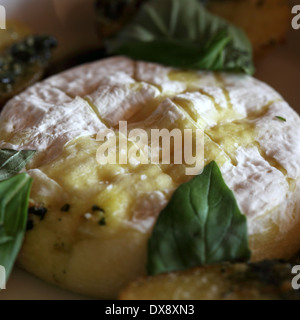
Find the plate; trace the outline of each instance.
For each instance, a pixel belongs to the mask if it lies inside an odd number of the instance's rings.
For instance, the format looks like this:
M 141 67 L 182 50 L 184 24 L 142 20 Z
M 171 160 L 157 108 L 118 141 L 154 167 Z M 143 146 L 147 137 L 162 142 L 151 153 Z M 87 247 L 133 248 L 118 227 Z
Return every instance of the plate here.
M 34 29 L 57 36 L 61 47 L 55 58 L 60 59 L 69 55 L 80 51 L 93 49 L 98 42 L 91 17 L 93 14 L 92 0 L 45 0 L 41 1 L 31 0 L 4 0 L 0 2 L 6 9 L 8 17 L 21 20 L 29 25 Z M 300 92 L 298 82 L 300 74 L 300 30 L 296 31 L 290 27 L 290 31 L 288 35 L 286 43 L 280 47 L 271 50 L 256 61 L 256 72 L 255 77 L 267 83 L 276 89 L 295 110 L 300 114 Z M 7 289 L 0 292 L 0 300 L 82 300 L 88 298 L 70 293 L 50 285 L 23 271 L 16 267 L 13 271 L 11 276 L 7 284 Z M 34 12 L 40 13 L 33 16 L 30 8 L 34 6 Z M 80 46 L 78 48 L 78 39 L 82 39 Z M 43 18 L 47 15 L 47 19 Z

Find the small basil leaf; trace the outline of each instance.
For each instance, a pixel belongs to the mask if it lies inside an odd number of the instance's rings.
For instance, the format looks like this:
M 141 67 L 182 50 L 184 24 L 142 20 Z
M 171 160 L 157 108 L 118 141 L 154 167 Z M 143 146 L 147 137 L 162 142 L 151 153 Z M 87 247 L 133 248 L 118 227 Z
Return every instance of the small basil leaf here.
M 32 158 L 35 152 L 36 151 L 30 150 L 26 150 L 18 151 L 5 149 L 1 149 L 3 150 L 0 150 L 0 181 L 2 181 L 10 178 L 20 172 Z
M 7 279 L 9 276 L 22 244 L 24 235 L 26 229 L 28 205 L 29 195 L 32 182 L 32 178 L 28 175 L 24 173 L 13 177 L 0 183 L 0 223 L 1 227 L 0 238 L 0 263 L 6 270 Z
M 118 54 L 123 54 L 138 59 L 160 63 L 177 67 L 188 68 L 194 68 L 219 71 L 225 71 L 244 72 L 252 75 L 254 71 L 251 45 L 244 32 L 223 19 L 208 12 L 200 1 L 196 0 L 148 0 L 140 9 L 138 13 L 131 22 L 126 25 L 121 32 L 107 40 L 106 44 L 109 53 Z
M 180 186 L 175 192 L 168 205 L 161 213 L 155 226 L 148 245 L 148 263 L 147 268 L 150 275 L 187 269 L 197 266 L 211 264 L 226 261 L 248 261 L 251 254 L 249 249 L 246 217 L 240 211 L 232 191 L 228 188 L 216 163 L 212 162 L 204 168 L 204 172 L 187 183 Z

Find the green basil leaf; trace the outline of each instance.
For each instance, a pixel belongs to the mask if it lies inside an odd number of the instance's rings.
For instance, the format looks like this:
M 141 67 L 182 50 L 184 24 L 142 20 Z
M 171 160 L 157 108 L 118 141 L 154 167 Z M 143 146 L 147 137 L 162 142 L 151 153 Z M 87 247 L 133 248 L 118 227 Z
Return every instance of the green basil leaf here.
M 204 168 L 204 172 L 187 183 L 180 186 L 175 192 L 169 203 L 161 213 L 155 226 L 148 244 L 148 261 L 147 268 L 150 275 L 187 269 L 197 266 L 211 264 L 226 261 L 249 261 L 251 254 L 248 244 L 247 222 L 245 217 L 239 209 L 233 193 L 224 182 L 222 175 L 216 163 L 212 162 Z
M 0 259 L 0 263 L 6 270 L 7 279 L 9 276 L 22 244 L 24 235 L 26 229 L 28 205 L 30 190 L 32 182 L 32 178 L 28 175 L 24 173 L 24 174 L 17 175 L 7 180 L 0 182 Z
M 109 53 L 118 54 L 123 54 L 138 59 L 160 63 L 177 67 L 202 69 L 218 71 L 225 71 L 244 72 L 250 74 L 254 73 L 254 68 L 252 60 L 252 50 L 250 42 L 244 32 L 223 19 L 208 12 L 203 5 L 197 0 L 148 0 L 140 9 L 138 13 L 133 20 L 124 27 L 122 31 L 115 36 L 107 40 L 106 44 Z
M 10 178 L 20 172 L 32 158 L 35 152 L 36 151 L 30 150 L 26 150 L 18 151 L 6 149 L 2 149 L 1 151 L 0 149 L 0 181 L 2 181 Z
M 7 243 L 8 242 L 13 240 L 13 238 L 9 236 L 7 236 L 6 231 L 5 233 L 4 226 L 2 225 L 0 225 L 0 245 L 3 244 Z

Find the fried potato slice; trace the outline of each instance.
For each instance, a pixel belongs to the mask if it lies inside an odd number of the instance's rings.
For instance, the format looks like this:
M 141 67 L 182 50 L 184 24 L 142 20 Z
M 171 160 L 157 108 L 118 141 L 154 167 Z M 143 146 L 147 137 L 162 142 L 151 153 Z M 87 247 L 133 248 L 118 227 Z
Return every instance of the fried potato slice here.
M 120 300 L 272 300 L 300 300 L 300 292 L 292 289 L 291 283 L 292 279 L 291 271 L 292 267 L 289 263 L 274 261 L 265 261 L 252 264 L 228 264 L 224 263 L 219 265 L 200 267 L 190 270 L 179 272 L 160 275 L 141 279 L 129 285 L 120 295 Z

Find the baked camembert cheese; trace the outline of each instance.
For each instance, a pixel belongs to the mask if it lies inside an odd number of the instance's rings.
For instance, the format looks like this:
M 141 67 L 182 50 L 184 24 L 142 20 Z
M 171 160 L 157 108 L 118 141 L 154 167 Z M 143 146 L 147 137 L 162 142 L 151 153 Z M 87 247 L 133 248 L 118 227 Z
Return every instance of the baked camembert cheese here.
M 99 129 L 108 128 L 117 132 L 119 121 L 127 121 L 129 128 L 204 129 L 205 165 L 215 159 L 227 184 L 234 193 L 241 211 L 247 216 L 250 246 L 254 261 L 269 258 L 288 258 L 300 248 L 300 139 L 300 119 L 279 94 L 267 85 L 249 76 L 223 73 L 182 70 L 145 62 L 139 62 L 123 57 L 113 57 L 72 69 L 36 84 L 7 103 L 0 116 L 0 147 L 19 150 L 28 149 L 38 150 L 36 154 L 25 170 L 33 177 L 33 185 L 30 199 L 33 205 L 47 209 L 44 219 L 32 217 L 33 227 L 27 234 L 17 263 L 26 270 L 49 282 L 76 292 L 100 298 L 115 298 L 120 290 L 133 279 L 146 273 L 147 242 L 157 217 L 179 185 L 193 177 L 185 176 L 184 166 L 130 163 L 126 165 L 100 165 L 95 157 L 101 143 L 96 139 Z

